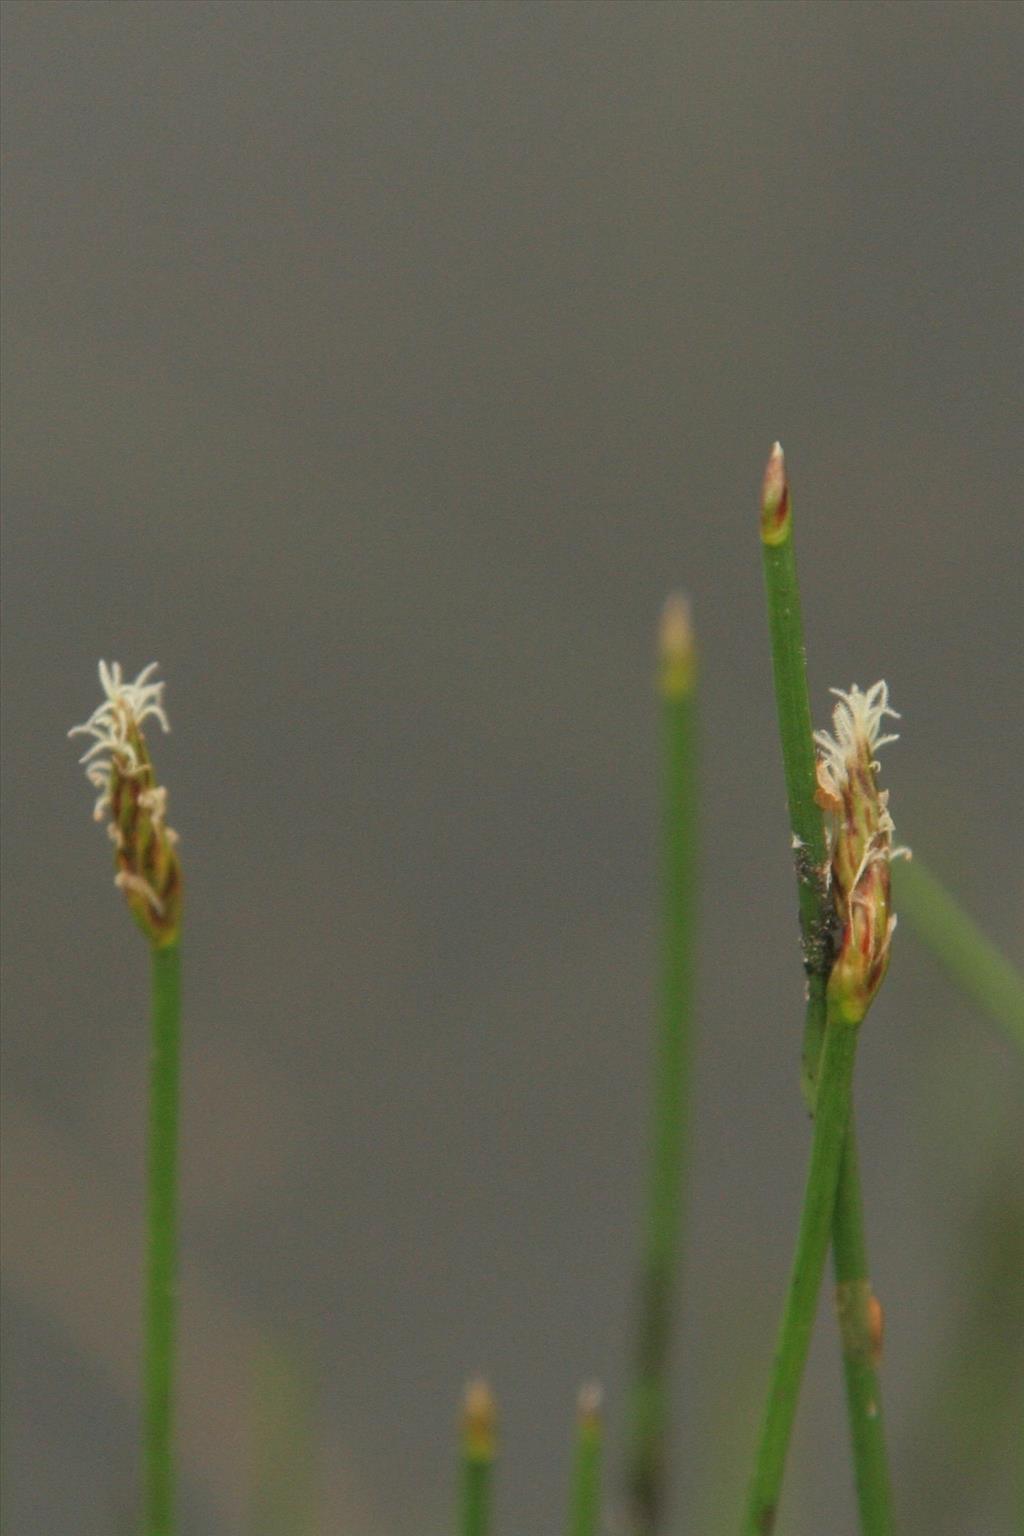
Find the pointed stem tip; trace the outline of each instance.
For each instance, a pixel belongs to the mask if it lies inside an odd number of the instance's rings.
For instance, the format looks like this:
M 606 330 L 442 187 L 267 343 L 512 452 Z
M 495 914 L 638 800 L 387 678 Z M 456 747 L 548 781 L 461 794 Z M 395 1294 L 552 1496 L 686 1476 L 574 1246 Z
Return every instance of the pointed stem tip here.
M 782 445 L 776 441 L 769 456 L 763 477 L 761 501 L 761 538 L 768 546 L 782 543 L 789 534 L 790 522 L 790 502 L 789 485 Z
M 577 1414 L 580 1427 L 595 1430 L 601 1428 L 604 1391 L 598 1382 L 590 1382 L 581 1387 L 577 1399 Z
M 463 1401 L 462 1422 L 463 1445 L 466 1455 L 474 1459 L 490 1461 L 494 1457 L 496 1445 L 496 1404 L 488 1384 L 481 1378 L 467 1384 Z
M 659 678 L 661 693 L 667 698 L 677 698 L 687 694 L 693 689 L 696 675 L 696 654 L 690 601 L 683 593 L 675 592 L 668 597 L 662 611 L 659 633 L 660 674 Z

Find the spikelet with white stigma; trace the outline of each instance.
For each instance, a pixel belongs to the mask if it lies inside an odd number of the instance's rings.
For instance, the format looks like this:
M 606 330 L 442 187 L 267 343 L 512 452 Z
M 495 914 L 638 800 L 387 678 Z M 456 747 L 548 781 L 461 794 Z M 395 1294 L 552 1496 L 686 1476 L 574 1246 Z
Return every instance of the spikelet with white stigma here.
M 832 689 L 838 700 L 833 711 L 833 730 L 814 733 L 819 753 L 817 802 L 828 815 L 832 893 L 840 930 L 839 945 L 827 988 L 832 1013 L 850 1023 L 859 1023 L 871 1005 L 887 969 L 895 918 L 891 910 L 890 863 L 895 856 L 908 856 L 908 850 L 893 847 L 893 822 L 888 810 L 888 792 L 878 788 L 878 749 L 899 737 L 884 733 L 885 717 L 900 718 L 889 704 L 888 684 L 881 680 L 863 693 L 855 684 L 847 691 Z
M 109 817 L 108 831 L 114 846 L 115 880 L 138 924 L 155 945 L 162 947 L 177 941 L 181 918 L 181 875 L 176 833 L 166 824 L 167 789 L 157 784 L 142 725 L 148 719 L 155 718 L 165 732 L 171 729 L 162 702 L 164 683 L 151 680 L 157 664 L 152 662 L 131 682 L 125 681 L 120 664 L 99 662 L 99 676 L 104 698 L 87 722 L 72 728 L 68 736 L 85 735 L 94 738 L 81 760 L 90 783 L 100 792 L 93 811 L 96 821 Z

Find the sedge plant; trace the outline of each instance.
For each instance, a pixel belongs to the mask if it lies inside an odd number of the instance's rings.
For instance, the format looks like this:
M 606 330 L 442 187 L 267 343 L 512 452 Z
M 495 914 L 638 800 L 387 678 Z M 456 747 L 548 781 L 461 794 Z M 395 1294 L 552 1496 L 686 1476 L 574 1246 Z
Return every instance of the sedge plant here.
M 886 974 L 893 928 L 890 866 L 898 854 L 876 757 L 891 710 L 886 683 L 837 693 L 831 732 L 812 731 L 789 484 L 778 444 L 768 462 L 762 495 L 761 532 L 773 672 L 796 876 L 806 999 L 801 1080 L 815 1126 L 796 1246 L 743 1526 L 744 1536 L 766 1536 L 772 1532 L 829 1243 L 834 1256 L 838 1321 L 862 1536 L 891 1536 L 894 1531 L 879 1382 L 883 1320 L 869 1277 L 852 1108 L 852 1083 L 859 1028 Z M 129 683 L 118 664 L 99 663 L 103 699 L 88 721 L 69 732 L 92 738 L 82 761 L 98 796 L 94 813 L 112 840 L 116 884 L 150 946 L 152 978 L 143 1385 L 143 1536 L 174 1536 L 173 1430 L 182 882 L 176 835 L 167 824 L 167 790 L 158 783 L 142 725 L 151 718 L 169 730 L 154 663 Z M 627 1452 L 627 1487 L 633 1536 L 660 1536 L 664 1523 L 672 1319 L 678 1287 L 692 1076 L 697 820 L 695 653 L 688 604 L 676 595 L 665 605 L 660 632 L 659 684 L 662 746 L 662 960 L 653 1124 Z M 901 865 L 897 882 L 912 921 L 964 990 L 1024 1048 L 1024 982 L 933 877 L 918 865 Z M 489 1387 L 477 1380 L 466 1387 L 461 1420 L 457 1536 L 491 1536 L 497 1412 Z M 603 1433 L 600 1389 L 588 1386 L 579 1393 L 566 1536 L 595 1536 L 599 1528 Z
M 668 599 L 661 618 L 658 687 L 661 702 L 663 850 L 661 994 L 645 1236 L 637 1304 L 634 1371 L 626 1478 L 632 1530 L 636 1536 L 656 1536 L 664 1519 L 666 1445 L 669 1426 L 671 1334 L 678 1280 L 682 1214 L 690 1118 L 696 907 L 697 766 L 696 761 L 696 657 L 688 602 L 677 593 Z
M 852 1115 L 852 1079 L 859 1027 L 885 976 L 895 920 L 891 911 L 892 825 L 885 792 L 878 788 L 876 751 L 892 737 L 881 734 L 885 717 L 891 715 L 886 684 L 839 694 L 833 717 L 834 734 L 812 733 L 788 480 L 781 448 L 777 443 L 767 465 L 762 495 L 761 530 L 774 678 L 796 871 L 807 996 L 802 1067 L 803 1092 L 814 1117 L 814 1133 L 795 1256 L 773 1367 L 743 1528 L 747 1536 L 766 1536 L 774 1527 L 786 1457 L 830 1239 L 834 1248 L 839 1319 L 860 1522 L 864 1536 L 890 1536 L 893 1526 L 878 1373 L 881 1342 L 881 1309 L 870 1287 Z M 827 836 L 823 809 L 832 824 Z
M 176 833 L 166 824 L 167 790 L 158 784 L 142 726 L 149 717 L 170 730 L 162 700 L 164 683 L 150 680 L 157 664 L 146 667 L 131 683 L 125 681 L 119 664 L 98 664 L 104 698 L 88 721 L 69 732 L 94 738 L 82 759 L 89 781 L 100 792 L 93 811 L 96 821 L 105 821 L 114 850 L 115 882 L 150 946 L 152 971 L 149 1124 L 147 1163 L 147 1209 L 143 1384 L 143 1536 L 170 1536 L 173 1529 L 173 1402 L 175 1342 L 175 1305 L 181 989 L 180 947 L 182 884 Z

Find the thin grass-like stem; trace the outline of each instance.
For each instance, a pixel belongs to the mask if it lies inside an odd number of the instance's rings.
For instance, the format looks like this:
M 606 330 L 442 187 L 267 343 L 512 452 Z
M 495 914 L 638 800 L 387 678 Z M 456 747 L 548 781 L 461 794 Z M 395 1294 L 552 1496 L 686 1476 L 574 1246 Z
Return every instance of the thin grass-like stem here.
M 469 1383 L 465 1395 L 462 1415 L 458 1536 L 488 1536 L 491 1526 L 493 1475 L 496 1449 L 495 1423 L 496 1415 L 494 1400 L 487 1384 L 480 1380 Z
M 825 1026 L 826 1010 L 825 991 L 832 959 L 831 910 L 825 875 L 829 857 L 822 813 L 816 801 L 816 761 L 806 667 L 806 656 L 789 489 L 781 447 L 776 443 L 766 469 L 762 514 L 762 554 L 776 705 L 797 882 L 802 951 L 808 987 L 802 1065 L 804 1096 L 812 1106 Z
M 776 443 L 765 474 L 761 523 L 764 575 L 779 730 L 797 878 L 802 949 L 807 988 L 802 1064 L 802 1087 L 807 1105 L 814 1113 L 827 1019 L 826 985 L 833 956 L 831 903 L 825 877 L 828 853 L 822 814 L 816 800 L 816 763 L 806 671 L 806 653 L 796 564 L 789 485 L 781 448 Z M 843 1347 L 844 1371 L 861 1527 L 864 1536 L 892 1536 L 892 1514 L 876 1358 Z M 850 1109 L 851 1153 L 841 1159 L 832 1225 L 838 1295 L 870 1294 L 860 1186 Z M 770 1501 L 765 1491 L 763 1508 L 774 1511 L 781 1485 L 782 1463 L 777 1463 L 778 1484 Z
M 677 1289 L 690 1111 L 696 896 L 697 774 L 696 757 L 695 654 L 686 600 L 673 596 L 665 607 L 661 630 L 662 795 L 663 815 L 661 1005 L 655 1078 L 654 1118 L 643 1257 L 637 1302 L 635 1367 L 627 1459 L 627 1490 L 634 1536 L 654 1536 L 661 1529 L 665 1500 L 665 1452 L 669 1419 L 672 1325 Z
M 769 1536 L 774 1526 L 786 1457 L 814 1323 L 833 1219 L 840 1165 L 850 1116 L 851 1090 L 857 1038 L 857 1027 L 835 1021 L 826 1027 L 820 1070 L 811 1154 L 796 1248 L 783 1319 L 778 1339 L 743 1529 L 744 1536 Z
M 181 976 L 179 943 L 152 946 L 152 1039 L 148 1160 L 148 1217 L 144 1360 L 144 1536 L 170 1536 L 173 1529 L 173 1461 L 172 1457 L 177 1237 L 177 1159 L 179 1112 L 179 1061 Z
M 838 1311 L 858 1507 L 862 1532 L 867 1536 L 892 1536 L 891 1492 L 884 1434 L 881 1392 L 878 1370 L 882 1345 L 882 1312 L 870 1286 L 861 1207 L 854 1121 L 851 1112 L 838 1185 L 832 1235 Z
M 894 869 L 895 894 L 915 931 L 965 993 L 1000 1026 L 1016 1048 L 1024 1053 L 1024 976 L 1001 954 L 915 853 L 913 861 L 901 861 Z
M 600 1487 L 603 1439 L 600 1388 L 590 1386 L 582 1389 L 579 1397 L 567 1536 L 597 1536 L 600 1518 Z

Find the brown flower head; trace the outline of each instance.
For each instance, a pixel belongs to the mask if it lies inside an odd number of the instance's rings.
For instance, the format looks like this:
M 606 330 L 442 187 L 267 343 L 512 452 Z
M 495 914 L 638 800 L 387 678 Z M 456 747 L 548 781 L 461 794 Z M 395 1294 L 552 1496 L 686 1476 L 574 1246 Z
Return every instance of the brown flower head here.
M 154 944 L 164 947 L 178 939 L 181 917 L 181 876 L 176 833 L 166 825 L 167 790 L 157 784 L 142 726 L 146 719 L 155 717 L 166 732 L 170 729 L 162 701 L 163 683 L 149 681 L 157 663 L 147 666 L 132 683 L 124 682 L 120 665 L 99 662 L 99 674 L 105 697 L 88 721 L 72 729 L 68 735 L 84 734 L 95 738 L 81 760 L 89 780 L 100 792 L 93 814 L 98 821 L 109 815 L 108 831 L 115 849 L 116 881 L 138 923 Z

